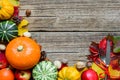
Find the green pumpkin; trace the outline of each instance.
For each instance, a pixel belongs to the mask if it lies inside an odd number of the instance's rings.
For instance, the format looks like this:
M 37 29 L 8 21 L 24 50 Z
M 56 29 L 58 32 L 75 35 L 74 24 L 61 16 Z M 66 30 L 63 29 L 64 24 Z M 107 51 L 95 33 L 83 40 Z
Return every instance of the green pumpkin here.
M 34 79 L 35 80 L 57 80 L 57 76 L 58 72 L 57 73 L 57 68 L 52 62 L 48 61 L 43 61 L 41 62 L 40 62 L 33 68 L 32 75 Z
M 0 22 L 0 40 L 3 42 L 8 42 L 14 38 L 17 37 L 18 33 L 18 29 L 15 23 L 9 20 L 5 21 Z

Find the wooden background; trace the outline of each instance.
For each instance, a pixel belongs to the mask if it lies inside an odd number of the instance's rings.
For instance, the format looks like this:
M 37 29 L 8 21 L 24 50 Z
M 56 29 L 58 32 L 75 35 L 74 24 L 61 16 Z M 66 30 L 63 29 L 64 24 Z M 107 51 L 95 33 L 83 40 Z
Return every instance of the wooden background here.
M 38 43 L 42 46 L 42 50 L 47 52 L 47 56 L 48 56 L 50 60 L 54 61 L 55 60 L 60 60 L 64 58 L 68 59 L 69 61 L 69 65 L 72 65 L 76 63 L 77 61 L 82 60 L 86 60 L 85 54 L 86 55 L 90 54 L 88 49 L 91 42 L 91 41 L 95 41 L 98 42 L 105 36 L 109 34 L 111 34 L 115 36 L 119 36 L 120 34 L 120 8 L 120 0 L 20 0 L 20 15 L 23 16 L 28 20 L 30 24 L 29 25 L 28 27 L 30 32 L 32 33 L 32 37 L 37 40 Z M 32 12 L 30 17 L 25 17 L 25 11 L 27 10 L 25 9 L 30 9 L 31 11 Z

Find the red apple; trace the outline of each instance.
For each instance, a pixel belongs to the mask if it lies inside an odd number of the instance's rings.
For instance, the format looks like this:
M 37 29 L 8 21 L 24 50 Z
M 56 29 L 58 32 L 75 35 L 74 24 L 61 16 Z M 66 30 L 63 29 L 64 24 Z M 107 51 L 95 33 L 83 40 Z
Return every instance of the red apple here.
M 6 58 L 5 53 L 4 51 L 0 51 L 0 69 L 5 68 L 8 66 L 8 62 Z
M 85 70 L 81 75 L 81 80 L 99 80 L 97 73 L 98 72 L 96 72 L 92 69 L 87 69 L 89 70 Z
M 22 70 L 16 70 L 15 72 L 15 76 L 16 80 L 29 80 L 31 77 L 31 71 L 29 70 L 20 71 Z

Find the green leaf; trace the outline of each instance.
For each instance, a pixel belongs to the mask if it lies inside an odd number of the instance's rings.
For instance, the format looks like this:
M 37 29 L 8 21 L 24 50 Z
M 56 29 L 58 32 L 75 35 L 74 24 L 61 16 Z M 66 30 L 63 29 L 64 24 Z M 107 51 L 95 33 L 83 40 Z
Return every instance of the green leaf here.
M 115 53 L 119 53 L 120 51 L 120 47 L 117 47 L 113 49 L 114 54 Z
M 114 53 L 120 53 L 120 36 L 114 36 L 113 43 L 114 43 L 113 50 Z

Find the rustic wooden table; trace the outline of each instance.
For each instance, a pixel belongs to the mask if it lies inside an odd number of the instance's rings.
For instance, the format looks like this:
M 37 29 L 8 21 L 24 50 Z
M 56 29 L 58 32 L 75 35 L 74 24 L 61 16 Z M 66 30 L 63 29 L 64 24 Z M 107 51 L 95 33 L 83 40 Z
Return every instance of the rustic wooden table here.
M 72 65 L 78 61 L 82 60 L 86 60 L 86 59 L 85 55 L 89 54 L 89 50 L 88 49 L 91 42 L 91 41 L 95 41 L 98 42 L 105 36 L 110 33 L 111 34 L 113 34 L 115 36 L 120 35 L 120 9 L 120 0 L 20 0 L 20 15 L 23 16 L 28 20 L 30 24 L 29 25 L 28 27 L 32 34 L 32 37 L 37 40 L 38 43 L 42 46 L 42 50 L 47 52 L 47 56 L 48 56 L 50 60 L 54 61 L 55 60 L 60 60 L 64 58 L 68 59 L 69 61 L 69 65 Z M 25 17 L 25 11 L 27 10 L 25 9 L 30 9 L 31 11 L 32 12 L 30 17 Z

